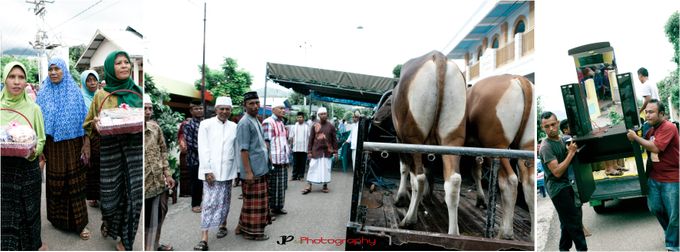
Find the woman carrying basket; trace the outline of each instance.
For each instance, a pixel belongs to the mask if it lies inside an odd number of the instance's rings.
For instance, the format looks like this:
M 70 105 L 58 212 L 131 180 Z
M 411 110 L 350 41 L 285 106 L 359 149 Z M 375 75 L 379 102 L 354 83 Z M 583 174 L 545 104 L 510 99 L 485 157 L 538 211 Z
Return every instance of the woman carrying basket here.
M 100 165 L 101 209 L 103 222 L 101 227 L 102 237 L 122 238 L 115 248 L 119 250 L 132 250 L 133 244 L 137 230 L 143 201 L 143 137 L 141 131 L 133 134 L 100 135 Z M 106 86 L 101 90 L 96 91 L 91 105 L 83 126 L 88 136 L 94 135 L 99 119 L 99 114 L 102 109 L 113 108 L 124 106 L 142 108 L 141 88 L 135 84 L 131 77 L 131 64 L 128 54 L 123 51 L 114 51 L 107 56 L 104 67 Z M 143 122 L 143 114 L 140 114 L 140 122 Z M 86 158 L 90 154 L 86 148 Z M 90 144 L 86 142 L 86 147 Z
M 41 228 L 40 206 L 41 202 L 41 174 L 38 164 L 37 156 L 41 156 L 45 141 L 45 134 L 43 122 L 43 117 L 40 107 L 25 93 L 26 81 L 26 69 L 20 62 L 11 62 L 4 67 L 2 78 L 5 85 L 0 95 L 0 102 L 2 110 L 0 114 L 0 125 L 5 126 L 12 122 L 22 125 L 31 125 L 36 135 L 36 144 L 27 158 L 2 156 L 0 160 L 1 164 L 1 222 L 1 250 L 46 250 L 47 246 L 43 244 L 40 236 Z
M 84 131 L 81 126 L 85 118 L 87 111 L 83 98 L 78 86 L 72 77 L 64 60 L 58 58 L 54 58 L 48 61 L 48 76 L 44 81 L 44 85 L 38 93 L 36 102 L 43 112 L 46 138 L 44 154 L 47 163 L 46 174 L 46 192 L 47 218 L 55 228 L 70 232 L 79 233 L 81 239 L 86 240 L 90 239 L 90 232 L 87 228 L 88 220 L 87 207 L 85 201 L 85 189 L 86 173 L 81 160 L 84 145 Z

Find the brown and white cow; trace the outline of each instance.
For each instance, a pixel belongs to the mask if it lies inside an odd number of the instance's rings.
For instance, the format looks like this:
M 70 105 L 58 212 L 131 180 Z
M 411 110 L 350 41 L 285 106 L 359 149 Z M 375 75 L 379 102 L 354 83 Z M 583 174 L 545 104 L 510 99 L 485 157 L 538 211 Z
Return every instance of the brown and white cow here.
M 477 82 L 468 92 L 467 103 L 467 132 L 466 146 L 478 146 L 488 148 L 534 150 L 534 143 L 535 129 L 532 124 L 535 117 L 535 110 L 533 104 L 533 84 L 525 77 L 513 75 L 500 75 L 486 78 Z M 498 176 L 498 184 L 500 189 L 503 212 L 501 227 L 500 238 L 507 239 L 513 239 L 513 232 L 512 225 L 517 193 L 518 179 L 507 158 L 502 158 Z M 518 162 L 524 196 L 532 219 L 532 238 L 534 225 L 533 221 L 534 209 L 535 181 L 533 165 L 533 160 L 526 160 Z M 477 198 L 478 204 L 484 204 L 484 193 L 481 187 L 481 166 L 478 159 L 473 176 L 477 185 Z
M 401 143 L 455 146 L 462 146 L 465 142 L 466 120 L 465 110 L 466 102 L 466 85 L 463 75 L 456 64 L 447 60 L 446 56 L 439 52 L 435 51 L 410 60 L 402 66 L 400 79 L 398 85 L 393 89 L 392 100 L 392 118 L 398 139 Z M 397 201 L 407 198 L 406 181 L 410 176 L 411 190 L 411 199 L 408 211 L 399 226 L 407 226 L 415 224 L 417 220 L 418 207 L 423 197 L 424 192 L 429 191 L 421 154 L 400 154 L 400 161 L 401 179 L 397 195 Z M 460 187 L 462 180 L 458 169 L 460 157 L 452 155 L 442 155 L 444 167 L 443 171 L 444 175 L 445 201 L 448 207 L 449 227 L 448 233 L 458 235 L 457 215 Z

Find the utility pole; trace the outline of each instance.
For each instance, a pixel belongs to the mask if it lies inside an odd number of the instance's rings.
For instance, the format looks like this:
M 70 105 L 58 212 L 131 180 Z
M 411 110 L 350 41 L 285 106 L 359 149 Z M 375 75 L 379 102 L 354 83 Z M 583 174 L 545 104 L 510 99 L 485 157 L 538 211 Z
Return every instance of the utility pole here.
M 26 3 L 33 5 L 31 8 L 36 16 L 40 19 L 39 27 L 35 37 L 35 41 L 29 41 L 29 43 L 34 49 L 38 50 L 39 54 L 38 56 L 40 64 L 39 69 L 39 85 L 46 75 L 47 70 L 47 66 L 46 49 L 52 49 L 60 45 L 58 44 L 53 44 L 49 43 L 47 33 L 44 28 L 45 24 L 44 16 L 47 11 L 46 6 L 47 3 L 54 3 L 54 0 L 35 0 L 29 1 L 27 0 Z
M 206 22 L 207 4 L 208 3 L 204 2 L 204 20 L 203 45 L 203 54 L 202 71 L 201 92 L 201 102 L 203 109 L 204 113 L 204 118 L 207 118 L 208 114 L 207 113 L 207 106 L 205 100 L 205 77 L 206 73 L 205 60 L 205 48 L 206 26 Z

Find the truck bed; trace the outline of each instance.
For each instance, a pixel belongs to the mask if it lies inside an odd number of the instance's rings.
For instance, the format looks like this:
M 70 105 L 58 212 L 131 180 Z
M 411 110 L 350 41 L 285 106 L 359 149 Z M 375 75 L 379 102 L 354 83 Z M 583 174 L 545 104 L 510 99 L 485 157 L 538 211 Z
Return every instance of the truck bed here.
M 403 218 L 409 207 L 394 207 L 394 195 L 397 189 L 379 189 L 371 193 L 365 187 L 362 194 L 361 204 L 368 207 L 365 225 L 395 229 L 399 229 L 398 224 Z M 417 224 L 408 230 L 427 232 L 425 234 L 441 234 L 445 237 L 453 237 L 447 235 L 448 229 L 448 213 L 444 197 L 443 185 L 435 184 L 431 200 L 424 199 L 419 209 Z M 484 239 L 486 215 L 486 210 L 475 207 L 476 195 L 472 181 L 465 181 L 461 186 L 461 195 L 458 208 L 460 237 L 466 237 L 474 239 Z M 532 243 L 531 233 L 531 217 L 528 211 L 522 207 L 516 206 L 513 227 L 515 239 L 519 244 L 526 245 Z M 409 239 L 415 236 L 393 236 L 391 242 L 397 245 L 415 242 L 422 242 L 422 239 Z M 497 198 L 495 221 L 495 233 L 497 233 L 501 220 L 502 210 L 500 204 L 500 198 Z M 497 240 L 491 242 L 508 243 L 512 245 L 513 241 Z M 434 241 L 429 245 L 444 244 Z M 513 248 L 522 249 L 519 245 Z

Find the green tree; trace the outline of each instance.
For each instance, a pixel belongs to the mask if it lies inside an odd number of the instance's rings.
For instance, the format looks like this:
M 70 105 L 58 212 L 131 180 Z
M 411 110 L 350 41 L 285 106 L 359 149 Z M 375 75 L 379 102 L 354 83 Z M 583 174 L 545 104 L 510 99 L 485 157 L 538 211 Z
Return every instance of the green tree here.
M 543 112 L 543 109 L 541 99 L 543 97 L 539 96 L 538 96 L 536 101 L 537 103 L 537 131 L 536 129 L 537 135 L 537 140 L 545 138 L 547 135 L 541 126 L 541 120 L 540 116 Z
M 671 74 L 656 84 L 659 89 L 659 93 L 664 103 L 667 103 L 667 98 L 671 97 L 672 100 L 670 106 L 674 107 L 674 111 L 678 111 L 680 107 L 679 93 L 680 91 L 679 85 L 680 81 L 678 77 L 680 73 L 680 15 L 678 10 L 671 15 L 664 28 L 667 37 L 669 41 L 673 46 L 674 50 L 674 55 L 673 60 L 676 64 L 675 70 L 670 73 Z
M 156 87 L 152 77 L 145 73 L 144 92 L 150 96 L 153 102 L 153 114 L 152 119 L 158 123 L 162 131 L 168 149 L 172 149 L 178 144 L 177 141 L 178 126 L 184 119 L 184 117 L 180 112 L 172 111 L 170 107 L 162 103 L 170 101 L 170 97 L 167 92 Z M 174 157 L 168 156 L 170 167 L 173 172 L 173 177 L 179 178 L 178 163 Z
M 664 29 L 670 43 L 673 45 L 675 53 L 673 59 L 675 63 L 680 65 L 680 38 L 679 40 L 680 34 L 680 15 L 678 11 L 675 11 L 670 17 L 665 25 Z
M 212 93 L 214 97 L 223 96 L 227 96 L 231 97 L 234 107 L 232 114 L 236 115 L 242 112 L 243 95 L 250 87 L 252 83 L 252 78 L 249 72 L 238 68 L 237 60 L 229 57 L 225 57 L 224 62 L 221 66 L 221 70 L 214 70 L 206 67 L 206 79 L 205 88 Z M 201 81 L 200 79 L 195 82 L 195 88 L 200 91 L 201 89 Z M 201 72 L 201 68 L 199 65 L 199 72 Z
M 398 64 L 398 65 L 394 67 L 393 71 L 392 71 L 394 79 L 395 78 L 400 78 L 400 74 L 402 66 L 402 64 Z
M 292 92 L 289 96 L 287 100 L 292 104 L 290 105 L 304 105 L 304 98 L 305 96 L 301 94 L 296 92 Z
M 69 70 L 71 74 L 78 85 L 80 85 L 80 72 L 81 72 L 86 69 L 78 69 L 76 68 L 76 64 L 78 60 L 84 52 L 87 46 L 83 45 L 79 45 L 75 46 L 69 47 Z
M 39 63 L 37 59 L 30 59 L 26 57 L 17 57 L 10 55 L 4 55 L 0 60 L 0 65 L 3 67 L 10 62 L 14 61 L 18 61 L 24 65 L 28 69 L 26 69 L 28 73 L 26 73 L 27 77 L 27 82 L 34 84 L 39 83 L 38 79 L 39 77 Z M 4 80 L 0 81 L 0 82 L 4 82 Z

